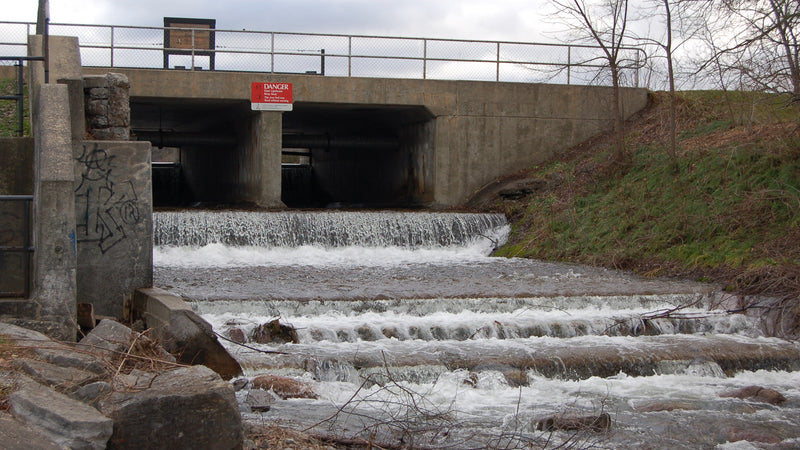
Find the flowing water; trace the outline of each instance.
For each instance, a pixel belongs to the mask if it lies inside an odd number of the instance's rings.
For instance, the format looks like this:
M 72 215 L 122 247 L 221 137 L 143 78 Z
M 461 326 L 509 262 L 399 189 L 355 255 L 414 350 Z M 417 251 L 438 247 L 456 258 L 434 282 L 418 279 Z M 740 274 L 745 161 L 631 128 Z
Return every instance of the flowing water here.
M 713 292 L 713 286 L 685 281 L 641 278 L 634 275 L 591 267 L 487 256 L 507 237 L 508 229 L 503 216 L 475 214 L 376 212 L 172 212 L 155 214 L 155 284 L 185 297 L 223 338 L 235 331 L 250 337 L 258 325 L 275 320 L 295 328 L 298 343 L 240 344 L 223 341 L 250 377 L 262 373 L 280 374 L 309 382 L 319 398 L 278 400 L 267 413 L 245 412 L 246 420 L 274 422 L 348 438 L 357 437 L 426 448 L 553 448 L 558 446 L 624 448 L 757 448 L 768 444 L 791 449 L 800 445 L 800 345 L 762 336 L 757 322 L 750 316 L 727 313 L 716 306 L 725 297 Z M 596 416 L 605 412 L 612 418 L 610 432 L 536 430 L 538 420 L 553 416 Z M 752 399 L 719 397 L 724 393 L 752 385 L 778 390 L 787 400 L 778 406 Z

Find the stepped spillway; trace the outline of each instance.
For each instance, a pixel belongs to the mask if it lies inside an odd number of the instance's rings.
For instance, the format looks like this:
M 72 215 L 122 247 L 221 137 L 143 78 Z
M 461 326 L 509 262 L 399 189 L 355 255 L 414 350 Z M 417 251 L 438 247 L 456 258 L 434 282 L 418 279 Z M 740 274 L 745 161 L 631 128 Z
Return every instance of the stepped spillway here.
M 715 292 L 715 286 L 679 280 L 645 279 L 628 273 L 541 261 L 491 258 L 491 250 L 503 242 L 509 229 L 501 215 L 335 211 L 331 212 L 273 213 L 236 212 L 164 213 L 156 214 L 156 284 L 189 299 L 194 309 L 210 322 L 232 354 L 242 363 L 248 377 L 267 372 L 307 381 L 320 398 L 277 400 L 269 413 L 245 413 L 248 421 L 283 420 L 342 436 L 374 439 L 398 445 L 398 436 L 421 447 L 454 448 L 536 448 L 566 445 L 618 448 L 721 448 L 740 439 L 791 446 L 800 443 L 800 345 L 764 335 L 757 317 L 726 312 L 729 296 Z M 613 423 L 611 433 L 536 430 L 537 420 L 559 414 L 590 415 L 608 411 Z M 257 326 L 273 320 L 295 328 L 298 343 L 257 343 L 252 338 Z M 753 384 L 782 393 L 787 400 L 779 406 L 720 395 Z M 244 347 L 225 339 L 245 335 Z

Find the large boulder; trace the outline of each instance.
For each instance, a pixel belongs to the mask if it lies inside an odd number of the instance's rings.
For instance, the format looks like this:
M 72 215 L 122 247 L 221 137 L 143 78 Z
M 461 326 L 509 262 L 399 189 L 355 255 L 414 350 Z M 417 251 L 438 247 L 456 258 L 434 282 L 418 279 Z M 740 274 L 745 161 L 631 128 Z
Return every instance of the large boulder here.
M 61 450 L 64 448 L 57 444 L 43 433 L 17 420 L 7 413 L 0 413 L 0 440 L 5 450 L 28 450 L 32 449 L 41 450 Z
M 135 332 L 125 325 L 110 319 L 104 319 L 79 342 L 79 348 L 89 348 L 88 352 L 98 355 L 106 361 L 112 361 L 114 368 L 118 366 L 120 360 L 130 354 L 140 357 L 145 357 L 169 363 L 175 363 L 177 359 L 161 346 L 144 334 Z
M 119 390 L 99 399 L 98 406 L 100 411 L 114 420 L 113 434 L 108 442 L 108 449 L 160 449 L 171 450 L 177 448 L 234 449 L 242 448 L 243 439 L 241 418 L 232 386 L 221 379 L 219 375 L 204 366 L 191 366 L 145 377 L 139 376 L 143 381 L 137 384 L 134 389 Z
M 41 432 L 57 444 L 70 449 L 104 449 L 112 433 L 112 421 L 90 406 L 72 399 L 49 388 L 31 381 L 23 384 L 21 388 L 10 395 L 9 400 L 12 414 L 19 420 L 29 426 Z
M 134 296 L 134 310 L 145 322 L 151 332 L 151 336 L 156 340 L 168 351 L 177 357 L 178 361 L 185 364 L 202 364 L 212 369 L 225 379 L 230 379 L 242 374 L 241 367 L 219 342 L 210 324 L 197 315 L 182 299 L 157 288 L 138 289 Z

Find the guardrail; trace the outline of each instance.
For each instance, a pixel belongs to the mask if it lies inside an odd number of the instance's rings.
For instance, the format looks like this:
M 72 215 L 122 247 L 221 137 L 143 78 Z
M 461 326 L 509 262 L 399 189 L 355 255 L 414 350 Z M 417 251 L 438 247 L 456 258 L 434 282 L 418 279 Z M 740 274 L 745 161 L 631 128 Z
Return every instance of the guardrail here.
M 83 66 L 131 68 L 180 68 L 191 70 L 207 70 L 212 68 L 219 71 L 240 71 L 278 73 L 314 73 L 332 76 L 527 82 L 546 82 L 568 84 L 598 83 L 598 73 L 604 68 L 602 51 L 599 47 L 584 45 L 445 39 L 230 30 L 201 28 L 147 27 L 49 23 L 50 35 L 78 36 Z M 0 55 L 24 48 L 27 37 L 35 27 L 31 22 L 0 22 Z M 638 69 L 643 67 L 646 56 L 642 48 L 623 48 L 621 63 L 628 85 L 638 85 Z M 167 31 L 181 31 L 191 35 L 191 42 L 177 47 L 165 47 Z M 196 38 L 213 32 L 213 49 L 198 44 L 210 41 Z M 168 53 L 174 55 L 166 67 Z
M 34 197 L 30 195 L 0 195 L 0 272 L 2 276 L 2 282 L 0 282 L 0 298 L 29 298 L 31 286 L 31 256 L 34 251 L 32 244 L 31 219 L 31 205 Z M 22 203 L 22 208 L 10 206 L 17 203 Z M 22 257 L 14 258 L 13 255 L 20 255 Z

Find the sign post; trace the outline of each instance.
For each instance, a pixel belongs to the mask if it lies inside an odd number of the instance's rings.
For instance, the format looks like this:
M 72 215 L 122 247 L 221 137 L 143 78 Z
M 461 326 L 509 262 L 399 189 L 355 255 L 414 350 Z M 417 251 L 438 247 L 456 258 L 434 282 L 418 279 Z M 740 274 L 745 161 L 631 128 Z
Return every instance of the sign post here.
M 273 82 L 253 82 L 251 85 L 251 109 L 255 111 L 292 111 L 293 105 L 293 87 L 291 83 Z

